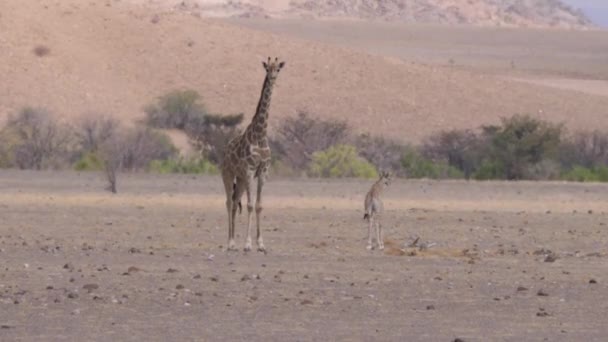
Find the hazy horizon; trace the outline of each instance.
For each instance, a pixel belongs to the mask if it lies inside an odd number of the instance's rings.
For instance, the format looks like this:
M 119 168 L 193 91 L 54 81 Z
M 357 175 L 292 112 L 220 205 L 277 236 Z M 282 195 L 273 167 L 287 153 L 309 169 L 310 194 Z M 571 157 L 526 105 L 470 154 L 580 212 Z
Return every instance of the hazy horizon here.
M 563 0 L 563 2 L 569 5 L 574 8 L 581 9 L 594 23 L 603 27 L 608 27 L 608 1 L 604 0 Z

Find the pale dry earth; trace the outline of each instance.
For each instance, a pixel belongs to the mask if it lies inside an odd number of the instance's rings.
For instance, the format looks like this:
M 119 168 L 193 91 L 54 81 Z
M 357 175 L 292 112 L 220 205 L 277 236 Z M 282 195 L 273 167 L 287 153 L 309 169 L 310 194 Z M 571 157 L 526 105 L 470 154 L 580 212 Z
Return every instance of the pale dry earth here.
M 466 341 L 603 341 L 608 333 L 604 318 L 608 308 L 607 249 L 607 185 L 533 182 L 397 181 L 386 194 L 385 228 L 387 250 L 365 250 L 365 224 L 362 220 L 362 198 L 370 182 L 357 180 L 288 180 L 271 178 L 266 189 L 263 229 L 268 253 L 225 252 L 226 221 L 220 177 L 133 175 L 121 176 L 117 196 L 103 191 L 103 176 L 95 173 L 1 171 L 0 182 L 0 341 L 64 340 L 119 341 L 269 340 L 284 341 L 451 341 L 458 337 Z M 417 236 L 431 248 L 421 251 L 403 247 Z M 243 247 L 246 213 L 238 217 L 238 245 Z
M 132 124 L 144 116 L 143 107 L 173 89 L 196 89 L 209 109 L 213 113 L 245 113 L 247 121 L 255 110 L 264 73 L 260 62 L 269 56 L 279 56 L 287 62 L 275 89 L 270 117 L 271 135 L 282 120 L 303 110 L 320 117 L 348 120 L 356 132 L 367 132 L 415 143 L 440 130 L 456 128 L 474 128 L 481 125 L 498 123 L 500 118 L 523 113 L 566 124 L 571 129 L 608 129 L 608 121 L 604 120 L 608 103 L 606 96 L 516 81 L 486 70 L 459 67 L 468 63 L 458 55 L 482 45 L 482 61 L 496 53 L 498 63 L 504 63 L 502 47 L 492 51 L 491 36 L 480 34 L 481 43 L 458 43 L 453 54 L 454 65 L 444 65 L 448 55 L 430 39 L 426 41 L 423 29 L 417 36 L 398 30 L 386 36 L 389 40 L 402 35 L 419 41 L 424 52 L 419 56 L 438 54 L 440 63 L 430 57 L 428 63 L 380 49 L 375 55 L 365 47 L 375 37 L 382 38 L 387 31 L 370 25 L 369 35 L 362 38 L 362 50 L 312 37 L 285 35 L 251 29 L 218 19 L 207 19 L 180 10 L 166 10 L 118 1 L 86 2 L 71 0 L 8 0 L 0 2 L 0 87 L 0 123 L 24 106 L 44 107 L 74 125 L 81 115 L 110 114 Z M 566 72 L 576 72 L 579 65 L 586 78 L 594 70 L 605 76 L 601 62 L 604 40 L 590 32 L 572 31 L 569 41 L 582 41 L 578 44 L 569 44 L 556 55 L 550 71 L 567 59 Z M 38 45 L 48 48 L 48 54 L 40 57 L 33 52 Z M 521 41 L 505 53 L 515 53 L 522 48 Z M 552 49 L 551 44 L 537 61 L 543 60 Z M 582 55 L 573 62 L 562 55 Z M 322 35 L 326 27 L 320 22 L 318 35 Z M 442 34 L 429 28 L 429 37 Z M 538 46 L 538 39 L 530 42 L 528 46 Z M 394 43 L 399 46 L 404 41 L 399 38 Z

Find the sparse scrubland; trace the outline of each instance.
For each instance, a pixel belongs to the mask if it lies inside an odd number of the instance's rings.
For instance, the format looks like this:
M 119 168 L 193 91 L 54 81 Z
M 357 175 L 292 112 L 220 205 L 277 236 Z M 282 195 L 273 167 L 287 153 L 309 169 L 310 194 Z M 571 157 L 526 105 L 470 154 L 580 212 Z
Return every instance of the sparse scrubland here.
M 391 170 L 399 176 L 410 178 L 500 180 L 541 180 L 608 181 L 608 132 L 592 131 L 569 132 L 564 125 L 545 121 L 521 113 L 501 120 L 500 124 L 461 130 L 457 129 L 439 132 L 430 136 L 419 145 L 410 145 L 368 134 L 355 134 L 346 121 L 318 118 L 314 114 L 302 111 L 295 116 L 284 121 L 275 132 L 269 132 L 273 154 L 273 173 L 283 176 L 338 177 L 352 177 L 375 178 L 378 170 Z M 11 117 L 0 131 L 0 164 L 1 168 L 44 169 L 106 170 L 112 192 L 116 192 L 116 172 L 200 173 L 213 174 L 217 172 L 227 142 L 244 128 L 243 114 L 226 115 L 209 113 L 195 90 L 177 90 L 161 96 L 145 107 L 146 117 L 133 127 L 125 127 L 109 116 L 89 113 L 70 126 L 42 108 L 25 108 Z M 163 131 L 167 129 L 180 130 L 186 135 L 195 154 L 182 155 Z

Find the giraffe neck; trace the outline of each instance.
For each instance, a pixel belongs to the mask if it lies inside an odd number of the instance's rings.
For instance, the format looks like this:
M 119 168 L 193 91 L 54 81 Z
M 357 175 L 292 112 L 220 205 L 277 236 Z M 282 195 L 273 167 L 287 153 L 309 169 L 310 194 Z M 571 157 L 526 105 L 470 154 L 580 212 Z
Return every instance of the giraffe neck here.
M 274 80 L 272 80 L 267 76 L 264 81 L 259 102 L 254 116 L 251 123 L 247 129 L 250 142 L 257 142 L 266 138 L 266 134 L 268 122 L 268 116 Z

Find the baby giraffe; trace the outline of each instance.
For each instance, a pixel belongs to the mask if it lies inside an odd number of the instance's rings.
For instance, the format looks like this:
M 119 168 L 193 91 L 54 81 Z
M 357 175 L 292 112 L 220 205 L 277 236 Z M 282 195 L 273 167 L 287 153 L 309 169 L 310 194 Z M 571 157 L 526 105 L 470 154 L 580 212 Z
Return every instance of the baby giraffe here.
M 372 241 L 372 227 L 375 221 L 376 225 L 376 242 L 380 250 L 384 249 L 384 244 L 382 232 L 382 227 L 380 221 L 383 210 L 383 203 L 381 197 L 384 189 L 390 185 L 393 176 L 388 172 L 381 172 L 379 180 L 374 183 L 366 195 L 364 205 L 365 213 L 363 218 L 369 220 L 368 235 L 368 242 L 367 249 L 370 250 L 373 248 Z

